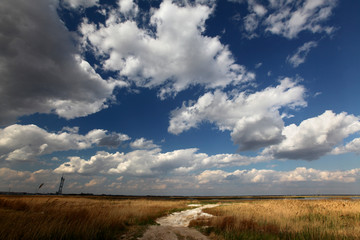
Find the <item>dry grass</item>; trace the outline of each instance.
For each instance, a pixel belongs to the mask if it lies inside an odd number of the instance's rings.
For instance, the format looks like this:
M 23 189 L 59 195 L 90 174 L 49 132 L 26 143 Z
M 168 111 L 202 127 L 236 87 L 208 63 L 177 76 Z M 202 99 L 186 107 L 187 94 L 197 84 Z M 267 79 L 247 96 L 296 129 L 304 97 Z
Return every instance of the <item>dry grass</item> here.
M 209 220 L 192 222 L 192 226 L 199 226 L 210 225 L 206 232 L 216 239 L 360 239 L 360 201 L 356 200 L 259 200 L 257 201 L 247 201 L 205 210 L 204 211 L 217 216 Z
M 0 239 L 104 239 L 118 239 L 130 229 L 136 233 L 142 226 L 154 223 L 155 219 L 177 209 L 186 207 L 187 201 L 181 201 L 141 200 L 127 200 L 105 199 L 101 198 L 93 199 L 81 197 L 37 196 L 26 196 L 20 197 L 0 196 Z

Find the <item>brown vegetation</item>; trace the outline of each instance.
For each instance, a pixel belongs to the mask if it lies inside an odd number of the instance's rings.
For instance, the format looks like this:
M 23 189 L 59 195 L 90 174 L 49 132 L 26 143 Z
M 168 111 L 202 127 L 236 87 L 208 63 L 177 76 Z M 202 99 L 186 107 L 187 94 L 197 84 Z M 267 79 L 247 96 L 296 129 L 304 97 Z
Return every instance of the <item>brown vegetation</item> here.
M 210 209 L 206 209 L 203 211 L 217 216 L 209 220 L 203 220 L 193 221 L 190 225 L 199 227 L 208 225 L 202 229 L 214 239 L 320 239 L 360 239 L 360 201 L 356 200 L 258 200 L 254 201 L 245 201 Z
M 97 198 L 50 196 L 0 196 L 0 239 L 109 239 L 119 239 L 122 235 L 130 230 L 134 233 L 140 234 L 139 229 L 144 229 L 144 225 L 153 224 L 155 219 L 170 212 L 186 207 L 187 201 L 181 201 L 149 200 L 144 199 L 124 200 Z

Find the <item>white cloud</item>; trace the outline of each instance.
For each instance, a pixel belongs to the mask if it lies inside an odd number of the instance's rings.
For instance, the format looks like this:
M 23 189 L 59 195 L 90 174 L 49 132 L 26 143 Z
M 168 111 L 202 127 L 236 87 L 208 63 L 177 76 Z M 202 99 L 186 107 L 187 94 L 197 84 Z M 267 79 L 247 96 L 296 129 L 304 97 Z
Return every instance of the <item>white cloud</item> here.
M 35 192 L 51 191 L 55 192 L 55 190 L 58 186 L 58 175 L 53 173 L 52 170 L 45 169 L 41 169 L 33 172 L 27 171 L 19 171 L 11 169 L 3 166 L 0 170 L 0 189 L 8 190 L 13 191 L 18 191 L 22 192 L 27 191 L 32 193 Z M 40 190 L 38 188 L 41 183 L 45 183 Z
M 63 1 L 67 7 L 68 6 L 72 8 L 77 8 L 82 7 L 86 8 L 94 6 L 98 4 L 99 0 L 63 0 Z
M 201 184 L 225 184 L 230 182 L 243 183 L 266 183 L 271 184 L 278 183 L 301 182 L 342 182 L 346 183 L 353 182 L 357 181 L 360 177 L 360 169 L 355 169 L 344 171 L 336 171 L 318 170 L 311 168 L 299 167 L 294 170 L 288 171 L 281 171 L 269 170 L 265 169 L 237 170 L 233 172 L 228 172 L 220 170 L 208 170 L 204 171 L 196 177 L 200 185 Z
M 250 13 L 244 17 L 244 26 L 245 30 L 247 33 L 246 37 L 250 39 L 258 36 L 255 32 L 261 22 L 262 17 L 267 13 L 267 10 L 263 5 L 259 4 L 254 0 L 249 0 L 247 1 L 248 5 L 248 9 Z
M 104 169 L 106 170 L 112 167 L 116 166 L 116 159 L 120 159 L 125 154 L 117 152 L 113 154 L 101 151 L 96 153 L 96 155 L 91 157 L 88 161 L 84 160 L 79 157 L 75 156 L 69 158 L 68 156 L 69 162 L 64 163 L 54 170 L 54 172 L 59 173 L 75 173 L 84 174 L 105 173 Z
M 92 187 L 94 186 L 103 184 L 106 180 L 106 177 L 101 177 L 103 178 L 96 178 L 92 179 L 87 183 L 84 185 L 87 187 Z
M 299 47 L 294 55 L 290 56 L 287 57 L 287 61 L 294 67 L 296 68 L 297 67 L 301 64 L 304 63 L 306 58 L 308 54 L 312 48 L 317 47 L 317 43 L 318 42 L 312 41 L 304 43 L 301 47 Z
M 197 176 L 197 179 L 201 185 L 202 184 L 212 182 L 220 182 L 225 179 L 227 174 L 225 171 L 219 170 L 206 170 L 201 173 L 201 174 Z
M 150 15 L 150 24 L 153 29 L 139 28 L 137 22 L 130 20 L 123 21 L 119 14 L 112 12 L 105 24 L 98 27 L 90 23 L 83 23 L 80 30 L 84 37 L 84 42 L 89 42 L 94 49 L 96 54 L 106 58 L 102 63 L 103 69 L 117 71 L 120 79 L 127 79 L 133 82 L 138 86 L 151 88 L 161 86 L 159 95 L 163 98 L 170 94 L 174 94 L 187 88 L 192 85 L 199 84 L 209 88 L 224 87 L 230 84 L 237 84 L 249 81 L 254 78 L 254 74 L 246 71 L 245 67 L 237 64 L 227 46 L 221 44 L 219 37 L 209 37 L 201 35 L 205 30 L 205 21 L 213 11 L 209 6 L 199 4 L 179 6 L 169 0 L 165 0 L 158 9 L 153 9 Z
M 138 11 L 138 6 L 135 4 L 133 0 L 119 0 L 118 3 L 119 7 L 119 11 L 124 15 L 127 17 L 132 16 L 136 16 L 139 10 Z
M 253 157 L 245 156 L 238 154 L 215 154 L 217 155 L 212 155 L 207 157 L 202 160 L 197 168 L 222 168 L 232 166 L 244 166 L 253 164 L 261 162 L 266 162 L 272 160 L 272 157 L 267 155 L 260 155 Z
M 290 108 L 303 107 L 307 105 L 304 99 L 305 88 L 289 78 L 284 78 L 277 87 L 269 87 L 261 91 L 249 94 L 245 92 L 235 92 L 228 94 L 221 91 L 216 91 L 213 93 L 207 93 L 199 98 L 196 103 L 190 102 L 186 106 L 185 102 L 182 107 L 172 111 L 168 132 L 175 134 L 179 134 L 192 128 L 197 127 L 204 121 L 208 121 L 217 125 L 220 130 L 229 130 L 234 143 L 238 144 L 241 150 L 257 149 L 266 146 L 278 143 L 283 140 L 282 130 L 284 126 L 279 109 L 286 107 Z
M 194 161 L 203 154 L 196 154 L 197 149 L 190 149 L 176 150 L 172 152 L 161 153 L 159 148 L 148 150 L 138 150 L 127 153 L 126 154 L 117 152 L 113 154 L 105 152 L 99 152 L 94 156 L 91 157 L 88 161 L 81 159 L 78 157 L 69 157 L 70 161 L 59 166 L 54 172 L 75 173 L 86 174 L 99 172 L 103 173 L 120 174 L 139 176 L 152 176 L 167 173 L 175 170 L 181 167 L 186 167 L 190 165 L 190 161 Z
M 18 171 L 10 169 L 11 168 L 0 168 L 0 177 L 5 183 L 5 181 L 14 180 L 22 180 L 25 178 L 26 178 L 30 177 L 31 173 L 28 171 Z
M 125 154 L 120 152 L 110 153 L 102 151 L 93 156 L 88 161 L 79 157 L 69 157 L 69 161 L 62 164 L 54 170 L 57 173 L 64 173 L 93 174 L 99 173 L 106 174 L 119 174 L 129 176 L 139 176 L 146 177 L 163 176 L 169 174 L 175 175 L 188 173 L 200 169 L 218 167 L 241 166 L 259 162 L 270 161 L 269 157 L 262 156 L 252 157 L 243 156 L 238 154 L 219 154 L 210 156 L 204 153 L 198 153 L 196 148 L 174 150 L 174 151 L 162 153 L 160 148 L 144 150 L 136 150 Z
M 95 145 L 102 146 L 113 147 L 120 144 L 122 142 L 130 139 L 126 134 L 109 133 L 105 130 L 99 129 L 95 129 L 89 132 L 85 135 L 81 135 L 77 133 L 78 128 L 66 128 L 59 132 L 55 133 L 48 132 L 45 130 L 34 125 L 21 125 L 15 124 L 0 130 L 0 159 L 4 159 L 8 161 L 27 160 L 34 160 L 39 156 L 49 154 L 58 151 L 65 151 L 73 149 L 80 150 L 89 148 Z
M 258 36 L 257 31 L 260 27 L 265 29 L 264 31 L 291 39 L 297 37 L 300 32 L 305 31 L 309 31 L 313 33 L 321 33 L 330 34 L 334 31 L 334 27 L 325 26 L 324 23 L 332 14 L 332 9 L 336 6 L 337 0 L 302 0 L 298 1 L 292 0 L 270 0 L 267 5 L 262 5 L 257 2 L 259 1 L 251 0 L 243 1 L 229 0 L 233 2 L 247 3 L 249 13 L 244 18 L 244 27 L 247 37 L 252 38 Z
M 136 177 L 126 176 L 120 176 L 117 180 L 111 175 L 95 175 L 90 176 L 84 175 L 64 174 L 65 179 L 64 192 L 71 193 L 79 193 L 86 188 L 91 188 L 91 192 L 95 193 L 126 194 L 158 194 L 177 195 L 181 194 L 186 195 L 212 195 L 214 192 L 226 195 L 245 194 L 277 193 L 281 194 L 301 194 L 318 193 L 319 189 L 324 193 L 330 193 L 326 191 L 337 193 L 356 193 L 357 186 L 360 179 L 360 169 L 341 170 L 320 170 L 311 168 L 299 167 L 295 169 L 287 171 L 279 171 L 264 169 L 238 170 L 231 172 L 220 170 L 206 170 L 199 173 L 189 173 L 185 175 L 173 176 L 153 176 L 145 179 Z M 18 171 L 8 168 L 0 168 L 0 189 L 4 189 L 14 191 L 22 191 L 35 192 L 41 183 L 46 183 L 39 192 L 55 192 L 59 185 L 59 180 L 61 175 L 57 174 L 50 170 L 41 169 L 35 172 L 25 171 Z M 356 190 L 350 190 L 354 185 Z
M 29 171 L 18 171 L 8 168 L 4 167 L 0 169 L 0 189 L 13 191 L 16 192 L 25 192 L 32 193 L 36 192 L 43 193 L 55 193 L 58 189 L 61 175 L 53 172 L 53 170 L 47 169 L 41 169 L 33 172 Z M 91 187 L 91 190 L 97 190 L 97 193 L 104 193 L 104 184 L 109 178 L 102 176 L 67 175 L 63 175 L 65 182 L 63 192 L 68 193 L 79 193 L 86 188 Z M 40 184 L 44 183 L 40 190 L 39 188 Z M 113 191 L 109 192 L 113 194 Z
M 44 113 L 55 113 L 67 119 L 89 115 L 107 107 L 106 101 L 112 98 L 112 93 L 115 87 L 122 87 L 126 85 L 123 81 L 107 80 L 102 79 L 87 62 L 79 57 L 79 52 L 74 44 L 74 40 L 56 14 L 57 1 L 45 0 L 38 0 L 35 5 L 32 1 L 11 0 L 13 1 L 0 1 L 0 40 L 1 44 L 0 55 L 0 74 L 3 78 L 0 82 L 0 101 L 4 103 L 0 105 L 0 125 L 13 123 L 19 116 L 32 114 L 37 112 Z
M 248 5 L 248 10 L 251 12 L 253 12 L 260 16 L 264 16 L 267 12 L 267 10 L 263 5 L 259 4 L 257 0 L 230 0 L 228 1 L 238 3 L 242 3 L 246 2 Z
M 335 148 L 331 153 L 336 155 L 341 154 L 352 152 L 355 153 L 360 154 L 360 138 L 356 138 L 354 139 L 348 143 L 344 146 L 340 146 Z
M 258 62 L 260 63 L 255 64 L 255 68 L 257 69 L 261 67 L 263 63 L 262 62 Z
M 267 13 L 267 11 L 265 7 L 259 4 L 255 4 L 252 6 L 253 10 L 257 15 L 262 17 L 263 16 Z
M 297 2 L 292 1 L 272 1 L 271 5 L 276 10 L 268 16 L 264 22 L 266 26 L 266 30 L 274 34 L 281 35 L 290 39 L 295 38 L 301 32 L 306 30 L 315 33 L 324 32 L 328 34 L 333 31 L 333 27 L 322 26 L 322 23 L 326 21 L 332 14 L 332 10 L 336 5 L 337 0 L 309 0 Z
M 252 13 L 253 14 L 249 14 L 245 17 L 244 18 L 244 26 L 246 31 L 253 34 L 251 34 L 250 33 L 249 38 L 252 38 L 257 36 L 257 35 L 253 33 L 257 28 L 259 23 L 259 21 L 256 14 Z
M 158 148 L 159 146 L 153 143 L 153 140 L 147 140 L 144 138 L 139 138 L 141 139 L 136 139 L 136 140 L 130 143 L 130 147 L 136 149 L 149 149 Z
M 284 128 L 282 134 L 286 137 L 280 144 L 272 146 L 264 150 L 264 153 L 269 154 L 273 154 L 274 158 L 294 159 L 315 160 L 326 154 L 331 152 L 334 147 L 343 141 L 343 139 L 356 132 L 360 131 L 360 125 L 359 118 L 345 113 L 336 114 L 331 111 L 325 111 L 323 114 L 316 117 L 304 120 L 299 126 L 292 124 Z

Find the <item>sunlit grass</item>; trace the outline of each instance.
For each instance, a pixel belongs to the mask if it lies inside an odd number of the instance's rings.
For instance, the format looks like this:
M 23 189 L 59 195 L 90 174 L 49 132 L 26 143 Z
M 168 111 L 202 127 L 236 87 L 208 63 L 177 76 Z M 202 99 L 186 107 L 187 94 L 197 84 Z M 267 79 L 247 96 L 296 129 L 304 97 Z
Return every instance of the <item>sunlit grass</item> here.
M 78 197 L 38 196 L 10 197 L 0 196 L 0 239 L 119 239 L 119 237 L 130 229 L 135 232 L 143 228 L 137 227 L 155 223 L 155 219 L 177 209 L 181 209 L 186 207 L 187 201 L 169 201 L 140 199 L 136 200 L 127 200 L 105 199 L 100 198 L 94 199 Z
M 246 201 L 204 210 L 206 212 L 217 216 L 209 220 L 195 221 L 190 224 L 193 226 L 199 226 L 206 225 L 211 226 L 203 229 L 214 239 L 320 239 L 360 239 L 360 201 L 356 200 L 259 200 L 255 201 Z

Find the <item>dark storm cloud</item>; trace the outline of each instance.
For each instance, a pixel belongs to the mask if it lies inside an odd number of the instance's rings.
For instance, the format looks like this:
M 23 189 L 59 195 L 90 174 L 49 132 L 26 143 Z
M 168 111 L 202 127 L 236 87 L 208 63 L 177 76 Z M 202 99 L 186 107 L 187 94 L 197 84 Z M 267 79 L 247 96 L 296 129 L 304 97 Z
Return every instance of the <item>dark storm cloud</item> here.
M 113 89 L 118 83 L 104 81 L 100 76 L 96 74 L 87 62 L 81 60 L 74 45 L 69 33 L 57 16 L 56 12 L 57 2 L 49 0 L 30 1 L 22 0 L 0 1 L 0 98 L 1 126 L 15 121 L 20 116 L 37 112 L 48 113 L 52 111 L 63 117 L 70 118 L 87 115 L 106 107 L 104 103 L 111 95 Z
M 106 147 L 111 148 L 116 148 L 120 146 L 123 142 L 130 139 L 127 135 L 123 134 L 112 133 L 108 135 L 99 140 L 98 146 Z

